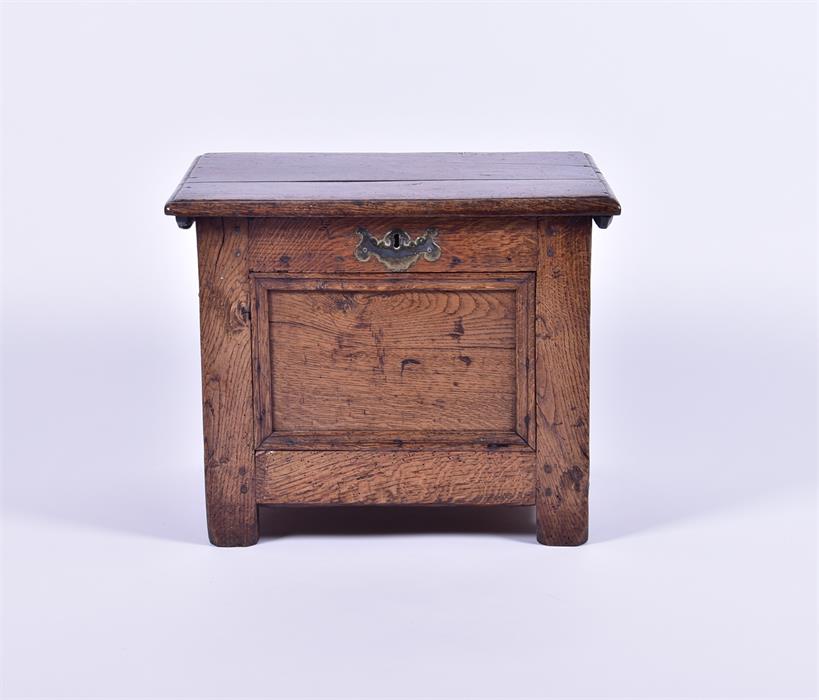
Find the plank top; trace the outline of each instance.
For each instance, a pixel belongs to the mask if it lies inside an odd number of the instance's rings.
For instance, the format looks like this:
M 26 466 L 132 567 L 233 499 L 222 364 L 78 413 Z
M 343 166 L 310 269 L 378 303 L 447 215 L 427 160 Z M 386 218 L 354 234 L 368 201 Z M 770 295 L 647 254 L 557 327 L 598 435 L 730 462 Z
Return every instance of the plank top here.
M 524 152 L 516 153 L 416 153 L 394 154 L 293 153 L 209 153 L 198 157 L 165 206 L 165 214 L 184 217 L 237 216 L 286 216 L 467 215 L 579 215 L 608 216 L 620 214 L 620 205 L 590 155 L 580 152 Z

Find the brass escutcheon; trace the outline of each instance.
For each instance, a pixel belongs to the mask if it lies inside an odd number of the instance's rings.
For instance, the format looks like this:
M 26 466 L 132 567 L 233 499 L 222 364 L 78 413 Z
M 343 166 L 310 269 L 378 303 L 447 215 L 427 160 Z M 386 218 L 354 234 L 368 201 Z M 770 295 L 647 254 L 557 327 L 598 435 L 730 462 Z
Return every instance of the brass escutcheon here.
M 405 230 L 399 228 L 391 229 L 382 238 L 377 239 L 361 226 L 356 231 L 360 238 L 355 250 L 355 258 L 362 262 L 367 262 L 372 254 L 389 270 L 395 272 L 408 270 L 422 255 L 426 261 L 433 262 L 440 258 L 442 251 L 436 240 L 438 233 L 437 229 L 433 228 L 426 229 L 425 233 L 413 240 Z

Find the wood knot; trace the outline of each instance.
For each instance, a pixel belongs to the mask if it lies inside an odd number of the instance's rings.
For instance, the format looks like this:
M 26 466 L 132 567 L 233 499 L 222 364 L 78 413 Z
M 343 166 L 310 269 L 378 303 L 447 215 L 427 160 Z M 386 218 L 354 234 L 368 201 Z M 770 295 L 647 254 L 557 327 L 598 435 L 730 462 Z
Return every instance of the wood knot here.
M 249 306 L 243 301 L 238 301 L 233 306 L 231 315 L 232 321 L 231 326 L 235 322 L 236 329 L 245 327 L 249 323 L 251 316 L 251 312 Z

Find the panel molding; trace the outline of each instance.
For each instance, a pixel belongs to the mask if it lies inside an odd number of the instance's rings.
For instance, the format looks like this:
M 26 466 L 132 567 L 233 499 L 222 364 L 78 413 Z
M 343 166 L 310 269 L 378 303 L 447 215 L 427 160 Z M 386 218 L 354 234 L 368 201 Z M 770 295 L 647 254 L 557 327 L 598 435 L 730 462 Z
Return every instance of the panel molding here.
M 323 431 L 319 433 L 304 431 L 276 431 L 267 436 L 258 447 L 259 451 L 276 450 L 342 450 L 347 449 L 389 451 L 454 451 L 467 449 L 494 452 L 535 451 L 519 434 L 510 432 L 460 431 L 398 431 Z
M 253 326 L 253 365 L 255 442 L 257 450 L 402 450 L 406 451 L 474 449 L 482 452 L 505 451 L 531 451 L 535 449 L 534 399 L 534 273 L 489 274 L 481 273 L 438 274 L 434 273 L 368 274 L 317 274 L 251 273 L 255 319 Z M 276 349 L 271 347 L 269 304 L 269 292 L 300 292 L 459 292 L 510 291 L 515 294 L 514 349 L 515 376 L 514 381 L 514 429 L 507 432 L 462 430 L 452 431 L 321 431 L 298 431 L 276 430 L 274 423 L 274 393 L 272 369 Z

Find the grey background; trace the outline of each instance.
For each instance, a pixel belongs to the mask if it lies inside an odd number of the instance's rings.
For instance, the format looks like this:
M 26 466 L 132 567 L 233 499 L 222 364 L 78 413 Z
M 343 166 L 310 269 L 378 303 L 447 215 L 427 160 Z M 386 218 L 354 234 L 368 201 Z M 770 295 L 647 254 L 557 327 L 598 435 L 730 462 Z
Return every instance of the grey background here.
M 811 3 L 628 3 L 520 4 L 14 4 L 2 4 L 2 658 L 0 674 L 4 697 L 458 697 L 810 697 L 816 694 L 816 6 Z M 162 206 L 195 155 L 207 151 L 571 150 L 592 152 L 623 204 L 624 215 L 594 237 L 592 337 L 592 514 L 590 543 L 576 550 L 534 546 L 531 510 L 267 512 L 261 544 L 248 550 L 219 550 L 206 544 L 203 501 L 195 237 L 162 215 Z

